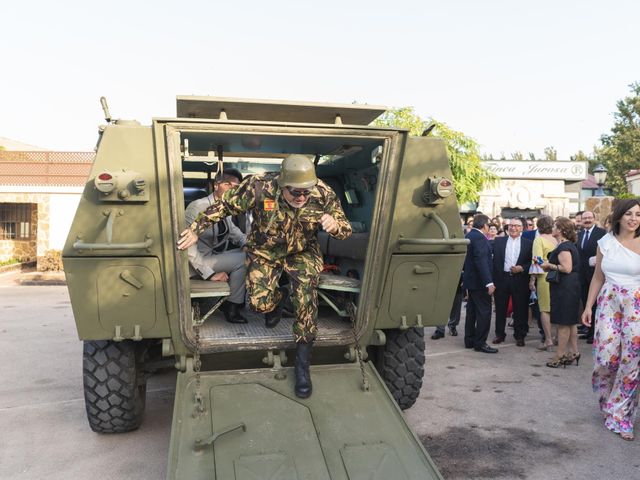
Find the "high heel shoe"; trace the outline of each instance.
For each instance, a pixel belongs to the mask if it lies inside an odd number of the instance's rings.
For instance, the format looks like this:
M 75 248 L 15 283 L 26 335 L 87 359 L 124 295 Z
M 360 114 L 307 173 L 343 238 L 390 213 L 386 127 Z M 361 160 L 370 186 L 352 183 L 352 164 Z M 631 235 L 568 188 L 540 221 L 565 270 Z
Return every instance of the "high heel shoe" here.
M 628 441 L 632 441 L 634 440 L 634 436 L 633 432 L 620 432 L 619 434 L 622 439 Z
M 574 361 L 576 362 L 576 366 L 579 366 L 579 361 L 581 357 L 581 353 L 572 353 L 574 354 L 569 354 L 565 355 L 564 365 L 571 365 Z
M 564 369 L 565 368 L 566 368 L 567 363 L 566 362 L 566 355 L 561 356 L 563 357 L 555 358 L 549 362 L 546 363 L 546 366 L 550 368 L 557 368 L 562 365 Z

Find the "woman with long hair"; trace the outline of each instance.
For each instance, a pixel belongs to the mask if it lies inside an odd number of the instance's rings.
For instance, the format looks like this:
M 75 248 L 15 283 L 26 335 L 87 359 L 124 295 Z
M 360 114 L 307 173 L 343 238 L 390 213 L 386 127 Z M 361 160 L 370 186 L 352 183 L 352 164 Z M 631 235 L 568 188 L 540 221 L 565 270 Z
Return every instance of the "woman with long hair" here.
M 574 362 L 579 363 L 580 357 L 577 344 L 577 324 L 579 320 L 580 299 L 579 256 L 575 243 L 577 237 L 575 227 L 572 221 L 565 217 L 557 217 L 552 228 L 552 234 L 558 243 L 556 248 L 549 253 L 548 260 L 539 265 L 545 272 L 554 272 L 558 279 L 557 283 L 550 282 L 550 323 L 556 325 L 558 330 L 558 342 L 556 354 L 552 360 L 545 365 L 551 368 L 569 365 Z
M 544 332 L 544 341 L 537 348 L 540 350 L 549 350 L 553 345 L 550 316 L 551 305 L 549 284 L 545 277 L 545 272 L 540 268 L 540 264 L 548 261 L 549 253 L 555 249 L 558 243 L 556 239 L 552 234 L 553 225 L 554 223 L 552 217 L 543 214 L 537 221 L 538 234 L 535 238 L 533 244 L 533 256 L 532 265 L 530 271 L 530 281 L 529 286 L 532 291 L 536 291 L 540 313 L 541 324 Z
M 611 218 L 611 231 L 598 241 L 595 270 L 581 322 L 589 327 L 592 322 L 592 305 L 597 301 L 594 341 L 594 369 L 592 379 L 593 390 L 599 394 L 599 404 L 605 418 L 605 427 L 627 440 L 634 440 L 633 426 L 638 406 L 640 375 L 640 199 L 616 200 Z

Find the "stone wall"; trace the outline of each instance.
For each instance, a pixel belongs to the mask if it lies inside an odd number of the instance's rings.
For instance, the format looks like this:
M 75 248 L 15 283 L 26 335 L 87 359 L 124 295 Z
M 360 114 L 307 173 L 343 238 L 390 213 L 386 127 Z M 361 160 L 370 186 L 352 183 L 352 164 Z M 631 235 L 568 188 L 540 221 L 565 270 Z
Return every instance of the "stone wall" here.
M 0 261 L 12 258 L 18 258 L 22 260 L 32 260 L 43 257 L 45 253 L 49 248 L 49 235 L 50 227 L 49 223 L 50 213 L 50 207 L 49 194 L 41 193 L 0 193 L 0 203 L 26 203 L 35 204 L 32 209 L 31 228 L 31 240 L 27 241 L 13 240 L 0 240 Z
M 585 210 L 593 212 L 597 223 L 600 227 L 605 227 L 605 221 L 607 217 L 611 214 L 612 210 L 612 205 L 615 198 L 611 196 L 605 196 L 601 197 L 592 197 L 587 199 L 585 203 Z

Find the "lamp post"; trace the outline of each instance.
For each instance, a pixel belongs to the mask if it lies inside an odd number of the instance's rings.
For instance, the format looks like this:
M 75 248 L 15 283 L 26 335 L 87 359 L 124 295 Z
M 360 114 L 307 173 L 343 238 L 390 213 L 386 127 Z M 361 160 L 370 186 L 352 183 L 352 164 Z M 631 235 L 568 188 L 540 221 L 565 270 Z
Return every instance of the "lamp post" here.
M 598 187 L 597 191 L 596 191 L 594 196 L 599 197 L 605 196 L 603 188 L 606 180 L 608 170 L 601 164 L 599 164 L 593 169 L 593 174 Z

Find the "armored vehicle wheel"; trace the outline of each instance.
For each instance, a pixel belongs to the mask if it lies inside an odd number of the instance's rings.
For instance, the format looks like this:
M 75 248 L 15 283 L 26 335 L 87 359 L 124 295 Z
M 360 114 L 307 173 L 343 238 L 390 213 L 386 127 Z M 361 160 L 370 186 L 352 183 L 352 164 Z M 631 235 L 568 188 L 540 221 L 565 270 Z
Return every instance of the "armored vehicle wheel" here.
M 386 344 L 376 349 L 375 356 L 376 366 L 391 393 L 401 409 L 406 410 L 414 404 L 419 394 L 422 384 L 422 379 L 424 374 L 425 356 L 424 352 L 425 346 L 423 328 L 410 328 L 406 330 L 386 330 Z
M 146 378 L 142 370 L 141 359 L 143 345 L 132 341 L 85 341 L 83 352 L 83 376 L 84 392 L 87 415 L 91 429 L 99 433 L 117 433 L 130 431 L 140 427 L 145 406 L 146 386 Z

